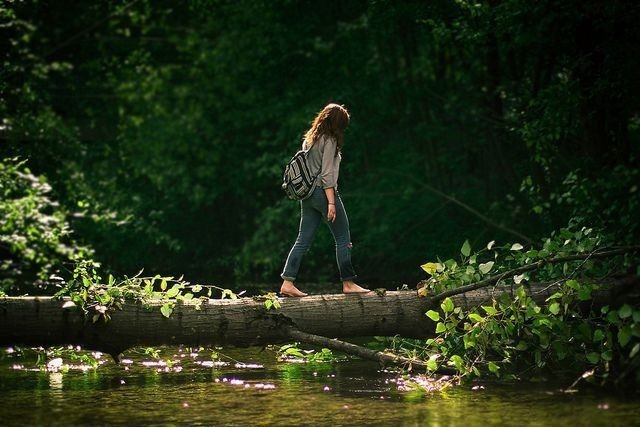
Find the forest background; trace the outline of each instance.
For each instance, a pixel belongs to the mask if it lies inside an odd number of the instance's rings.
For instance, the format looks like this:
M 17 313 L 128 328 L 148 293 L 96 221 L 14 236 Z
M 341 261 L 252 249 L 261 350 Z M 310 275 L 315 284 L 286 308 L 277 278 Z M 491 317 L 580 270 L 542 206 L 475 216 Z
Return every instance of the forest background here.
M 593 227 L 617 245 L 638 243 L 640 103 L 640 7 L 636 1 L 552 0 L 426 1 L 163 1 L 135 0 L 78 2 L 14 1 L 0 5 L 0 33 L 4 45 L 0 86 L 0 288 L 7 293 L 51 293 L 57 276 L 73 270 L 72 261 L 90 257 L 112 272 L 131 275 L 140 270 L 233 287 L 259 282 L 278 287 L 280 270 L 297 230 L 299 204 L 286 199 L 279 186 L 284 164 L 297 149 L 312 117 L 329 101 L 346 105 L 353 116 L 346 135 L 340 190 L 350 216 L 355 266 L 364 284 L 392 288 L 424 279 L 421 263 L 457 255 L 465 239 L 476 249 L 492 240 L 533 245 L 559 228 Z M 338 282 L 329 230 L 320 230 L 301 270 L 300 282 Z

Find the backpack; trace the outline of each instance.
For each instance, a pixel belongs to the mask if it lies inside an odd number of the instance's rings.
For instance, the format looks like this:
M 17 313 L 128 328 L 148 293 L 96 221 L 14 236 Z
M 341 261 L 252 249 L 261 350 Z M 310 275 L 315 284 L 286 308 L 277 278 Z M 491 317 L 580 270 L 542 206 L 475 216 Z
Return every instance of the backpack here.
M 309 197 L 312 193 L 319 175 L 312 176 L 308 163 L 308 151 L 301 150 L 296 153 L 286 165 L 283 178 L 282 188 L 290 199 L 297 200 L 304 200 Z

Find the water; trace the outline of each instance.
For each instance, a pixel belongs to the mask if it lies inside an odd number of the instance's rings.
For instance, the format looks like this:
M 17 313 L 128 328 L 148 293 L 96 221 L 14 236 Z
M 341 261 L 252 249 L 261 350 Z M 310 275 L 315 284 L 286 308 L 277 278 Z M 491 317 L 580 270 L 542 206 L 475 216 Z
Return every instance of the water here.
M 426 393 L 413 389 L 398 372 L 381 370 L 377 363 L 353 360 L 330 363 L 279 363 L 274 350 L 257 348 L 221 350 L 221 357 L 213 364 L 209 350 L 191 354 L 187 349 L 164 348 L 159 361 L 139 351 L 126 353 L 124 363 L 116 365 L 103 355 L 99 369 L 46 372 L 36 369 L 34 357 L 5 355 L 0 362 L 0 419 L 3 425 L 222 425 L 429 425 L 437 426 L 514 425 L 553 426 L 638 425 L 640 421 L 640 395 L 614 395 L 595 390 L 566 393 L 561 390 L 568 382 L 519 382 L 507 384 L 488 382 L 450 388 L 443 392 Z

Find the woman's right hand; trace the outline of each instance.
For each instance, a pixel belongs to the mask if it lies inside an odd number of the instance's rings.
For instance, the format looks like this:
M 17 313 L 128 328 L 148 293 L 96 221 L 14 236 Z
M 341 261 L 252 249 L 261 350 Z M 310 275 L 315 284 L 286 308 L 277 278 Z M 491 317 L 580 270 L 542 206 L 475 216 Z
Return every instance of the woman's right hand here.
M 327 220 L 330 222 L 334 222 L 336 218 L 336 208 L 334 204 L 330 204 L 328 205 Z

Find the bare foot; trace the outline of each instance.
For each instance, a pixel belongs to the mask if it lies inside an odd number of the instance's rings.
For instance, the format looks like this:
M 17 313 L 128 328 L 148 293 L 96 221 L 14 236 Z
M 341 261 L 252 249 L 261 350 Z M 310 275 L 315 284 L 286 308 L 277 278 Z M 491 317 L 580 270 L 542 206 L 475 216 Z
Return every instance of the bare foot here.
M 347 294 L 352 293 L 366 293 L 371 292 L 369 289 L 363 288 L 356 284 L 352 281 L 346 281 L 344 282 L 343 283 L 343 293 Z
M 303 297 L 308 295 L 309 294 L 303 292 L 296 288 L 293 282 L 288 280 L 284 280 L 281 286 L 280 293 L 280 294 L 284 296 L 295 297 Z

